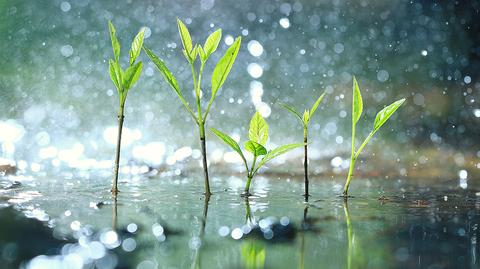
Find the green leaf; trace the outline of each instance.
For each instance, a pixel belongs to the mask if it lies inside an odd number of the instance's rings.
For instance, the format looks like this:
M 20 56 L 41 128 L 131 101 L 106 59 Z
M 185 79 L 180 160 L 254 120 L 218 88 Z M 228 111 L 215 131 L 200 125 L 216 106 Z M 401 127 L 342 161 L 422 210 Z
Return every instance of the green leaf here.
M 205 62 L 207 59 L 207 57 L 203 48 L 202 48 L 199 44 L 197 48 L 198 54 L 199 55 L 202 62 Z
M 185 25 L 179 18 L 177 18 L 177 22 L 178 28 L 183 46 L 186 54 L 187 60 L 188 58 L 190 62 L 191 61 L 191 57 L 192 49 L 193 49 L 191 37 L 187 27 Z
M 109 69 L 110 77 L 115 86 L 116 86 L 118 92 L 119 90 L 120 92 L 121 86 L 118 81 L 116 69 L 116 64 L 111 58 L 109 61 Z
M 176 79 L 169 70 L 166 66 L 164 62 L 159 58 L 149 49 L 145 46 L 143 46 L 144 51 L 151 60 L 155 65 L 162 75 L 167 82 L 176 93 L 179 98 L 189 113 L 194 119 L 197 123 L 198 125 L 198 119 L 188 105 L 179 87 Z
M 142 63 L 141 61 L 135 64 L 136 65 L 131 66 L 126 70 L 124 78 L 124 88 L 128 90 L 129 89 L 137 82 L 140 76 L 142 69 Z
M 240 147 L 236 141 L 226 134 L 216 129 L 212 128 L 210 128 L 211 131 L 226 144 L 229 146 L 241 156 L 245 163 L 246 165 L 246 160 L 242 152 Z
M 310 119 L 310 115 L 309 111 L 305 110 L 303 114 L 302 121 L 303 121 L 305 125 L 307 125 Z
M 353 93 L 352 112 L 352 120 L 353 124 L 356 124 L 360 118 L 363 110 L 363 103 L 362 98 L 358 84 L 358 83 L 355 77 L 353 77 Z
M 120 45 L 118 40 L 116 36 L 116 31 L 114 26 L 112 22 L 110 20 L 108 23 L 110 36 L 113 50 L 115 61 L 117 62 L 119 61 L 120 53 Z
M 302 147 L 305 145 L 302 143 L 296 143 L 292 144 L 289 144 L 281 146 L 278 147 L 273 150 L 269 151 L 262 159 L 258 165 L 257 170 L 262 166 L 273 159 L 292 150 L 296 148 Z
M 245 149 L 253 154 L 255 157 L 268 154 L 267 153 L 267 151 L 265 147 L 258 143 L 250 140 L 245 143 Z
M 199 45 L 197 43 L 193 49 L 190 55 L 191 60 L 194 61 L 195 61 L 195 60 L 197 57 L 198 53 L 198 49 Z
M 119 86 L 117 89 L 120 95 L 121 94 L 122 94 L 124 90 L 123 79 L 124 76 L 123 71 L 121 67 L 118 62 L 111 61 L 113 71 L 117 82 Z
M 259 113 L 258 111 L 257 111 L 252 118 L 250 122 L 249 131 L 249 139 L 262 145 L 263 145 L 267 142 L 268 136 L 268 126 L 266 122 L 263 118 Z
M 218 29 L 209 36 L 205 42 L 205 43 L 203 47 L 205 54 L 205 60 L 214 52 L 215 52 L 218 47 L 220 41 L 222 36 L 222 30 L 220 29 Z
M 284 103 L 279 103 L 279 105 L 291 113 L 295 116 L 300 120 L 302 121 L 302 116 L 292 107 Z
M 374 132 L 376 132 L 391 116 L 405 101 L 405 98 L 398 100 L 381 110 L 381 111 L 377 113 L 374 124 L 373 131 Z
M 177 93 L 177 95 L 183 99 L 183 95 L 179 87 L 176 79 L 169 70 L 166 66 L 164 62 L 159 58 L 149 49 L 145 46 L 143 46 L 144 50 L 147 55 L 155 65 L 159 71 L 160 71 L 164 78 L 175 92 Z
M 241 41 L 241 37 L 238 37 L 235 41 L 227 50 L 223 57 L 219 61 L 213 71 L 211 81 L 212 93 L 211 102 L 215 97 L 217 92 L 222 85 L 225 81 L 232 67 L 236 57 L 240 48 Z
M 142 28 L 136 36 L 133 41 L 131 47 L 129 54 L 130 54 L 130 66 L 133 66 L 137 57 L 139 56 L 143 45 L 144 36 L 145 28 Z
M 309 113 L 310 118 L 311 118 L 316 110 L 323 99 L 325 95 L 325 93 L 323 93 L 316 101 L 312 107 Z
M 120 58 L 120 44 L 118 41 L 116 33 L 115 27 L 111 21 L 108 21 L 108 29 L 110 32 L 110 38 L 112 41 L 113 54 L 115 58 L 115 62 L 119 62 L 118 61 Z

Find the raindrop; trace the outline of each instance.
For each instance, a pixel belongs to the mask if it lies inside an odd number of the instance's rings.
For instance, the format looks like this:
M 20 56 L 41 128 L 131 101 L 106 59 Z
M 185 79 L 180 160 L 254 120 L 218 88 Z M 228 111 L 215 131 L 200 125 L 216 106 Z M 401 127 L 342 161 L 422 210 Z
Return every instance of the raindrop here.
M 226 35 L 225 39 L 224 40 L 225 44 L 229 46 L 233 44 L 234 40 L 233 36 L 229 35 Z
M 65 45 L 63 46 L 62 46 L 60 51 L 63 56 L 66 57 L 70 57 L 73 53 L 73 47 L 70 45 Z
M 290 22 L 288 18 L 281 18 L 279 21 L 280 25 L 284 28 L 286 29 L 290 27 Z
M 71 7 L 70 3 L 65 1 L 66 2 L 62 2 L 60 6 L 60 7 L 63 12 L 68 12 L 71 8 Z
M 379 70 L 377 73 L 377 78 L 380 82 L 384 82 L 388 80 L 389 78 L 389 73 L 385 70 Z
M 251 40 L 248 44 L 247 46 L 248 50 L 252 56 L 258 57 L 262 55 L 264 50 L 262 45 L 257 41 L 255 40 Z
M 259 64 L 255 63 L 251 63 L 247 66 L 247 70 L 251 77 L 252 76 L 254 78 L 260 78 L 263 74 L 263 69 Z

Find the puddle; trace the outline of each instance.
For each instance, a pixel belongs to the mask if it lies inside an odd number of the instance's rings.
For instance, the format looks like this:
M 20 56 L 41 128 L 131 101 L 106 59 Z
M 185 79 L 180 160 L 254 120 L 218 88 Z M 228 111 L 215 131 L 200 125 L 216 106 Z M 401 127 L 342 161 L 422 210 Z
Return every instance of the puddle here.
M 212 178 L 212 189 L 215 193 L 207 202 L 202 194 L 202 181 L 197 178 L 148 177 L 121 181 L 118 201 L 113 200 L 109 193 L 109 178 L 69 179 L 39 178 L 32 184 L 25 184 L 4 203 L 12 205 L 26 217 L 41 221 L 48 232 L 45 238 L 58 240 L 68 238 L 71 242 L 62 241 L 57 249 L 48 253 L 39 253 L 22 261 L 24 268 L 78 268 L 89 268 L 94 265 L 101 268 L 318 268 L 319 263 L 324 268 L 476 268 L 478 264 L 478 231 L 480 200 L 472 184 L 467 190 L 445 183 L 429 186 L 402 180 L 355 180 L 352 186 L 352 198 L 345 204 L 338 187 L 343 181 L 312 179 L 310 203 L 303 202 L 301 181 L 260 177 L 253 184 L 254 195 L 248 199 L 240 197 L 242 189 L 237 183 L 241 178 Z M 20 246 L 26 237 L 22 234 L 16 234 L 15 242 Z M 5 238 L 0 246 L 5 251 Z

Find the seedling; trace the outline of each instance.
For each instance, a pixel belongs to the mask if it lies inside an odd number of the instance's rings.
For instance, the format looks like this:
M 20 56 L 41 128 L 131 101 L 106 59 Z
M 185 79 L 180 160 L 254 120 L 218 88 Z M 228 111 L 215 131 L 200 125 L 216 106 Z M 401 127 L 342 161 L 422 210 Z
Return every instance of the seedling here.
M 250 121 L 249 134 L 249 140 L 244 145 L 245 149 L 253 155 L 253 161 L 250 167 L 248 165 L 245 157 L 239 145 L 234 139 L 218 130 L 211 128 L 211 131 L 226 144 L 239 154 L 243 161 L 247 172 L 247 182 L 242 196 L 251 196 L 249 190 L 252 178 L 255 176 L 261 167 L 278 156 L 303 145 L 298 143 L 280 146 L 268 152 L 265 147 L 268 137 L 268 126 L 266 122 L 260 114 L 256 112 Z M 257 163 L 257 157 L 264 156 L 258 164 Z
M 348 191 L 354 168 L 356 160 L 363 149 L 373 136 L 386 122 L 399 107 L 405 102 L 405 98 L 396 101 L 383 109 L 377 113 L 372 130 L 357 150 L 355 150 L 355 127 L 361 116 L 363 108 L 363 103 L 359 87 L 356 79 L 354 76 L 353 81 L 353 88 L 352 117 L 352 136 L 350 166 L 346 182 L 344 188 L 343 194 L 344 198 L 348 198 Z
M 120 44 L 116 36 L 116 31 L 114 26 L 109 20 L 109 29 L 114 56 L 114 59 L 109 59 L 109 69 L 110 77 L 118 92 L 119 96 L 118 128 L 117 144 L 116 149 L 115 163 L 113 184 L 111 192 L 115 195 L 119 192 L 117 186 L 118 180 L 119 164 L 120 156 L 121 140 L 124 117 L 124 109 L 128 92 L 139 79 L 142 69 L 142 61 L 136 62 L 136 60 L 140 53 L 143 44 L 144 34 L 144 28 L 142 28 L 133 40 L 129 54 L 130 56 L 129 61 L 129 65 L 126 70 L 123 70 L 119 62 L 120 54 Z
M 216 95 L 224 83 L 232 67 L 238 53 L 241 42 L 241 37 L 237 37 L 232 45 L 228 48 L 226 52 L 216 65 L 211 77 L 211 97 L 204 112 L 202 112 L 201 101 L 202 93 L 201 86 L 203 71 L 206 63 L 209 58 L 216 50 L 221 39 L 222 33 L 220 28 L 210 35 L 205 42 L 203 47 L 198 44 L 193 46 L 189 31 L 181 20 L 177 19 L 178 28 L 183 46 L 183 53 L 190 66 L 193 80 L 193 87 L 196 99 L 197 114 L 195 114 L 184 97 L 176 79 L 166 66 L 163 60 L 156 56 L 151 50 L 144 46 L 144 50 L 153 63 L 154 63 L 166 81 L 175 92 L 189 114 L 191 115 L 198 127 L 203 158 L 203 165 L 205 181 L 205 195 L 211 195 L 210 190 L 207 163 L 205 133 L 205 123 Z M 196 57 L 200 58 L 200 67 L 198 77 L 195 68 Z
M 309 191 L 308 167 L 308 125 L 311 119 L 315 112 L 325 95 L 324 92 L 316 101 L 310 110 L 305 109 L 303 116 L 292 107 L 286 104 L 282 103 L 280 105 L 299 119 L 302 124 L 303 128 L 304 146 L 304 164 L 305 186 L 305 191 L 304 195 L 306 200 L 308 201 Z

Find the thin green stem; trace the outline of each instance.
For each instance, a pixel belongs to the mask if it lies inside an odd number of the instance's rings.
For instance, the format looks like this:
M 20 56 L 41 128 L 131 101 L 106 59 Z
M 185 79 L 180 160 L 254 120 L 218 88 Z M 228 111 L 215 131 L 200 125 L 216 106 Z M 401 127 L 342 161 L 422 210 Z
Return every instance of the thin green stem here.
M 205 130 L 204 124 L 203 122 L 199 125 L 200 139 L 202 155 L 203 166 L 204 174 L 205 194 L 206 196 L 210 196 L 211 194 L 209 182 L 208 168 L 207 163 L 206 145 Z
M 346 182 L 345 184 L 343 193 L 344 197 L 347 197 L 348 195 L 348 191 L 350 183 L 352 176 L 353 170 L 355 163 L 356 158 L 355 157 L 355 130 L 356 124 L 355 120 L 352 114 L 352 134 L 351 149 L 350 166 L 349 171 Z
M 303 131 L 304 137 L 304 165 L 305 183 L 305 191 L 304 196 L 307 197 L 309 196 L 309 187 L 308 168 L 308 129 L 307 125 L 304 124 L 304 133 Z
M 356 160 L 363 149 L 373 136 L 374 134 L 373 130 L 367 137 L 362 144 L 358 149 L 356 152 L 355 157 Z
M 114 175 L 113 183 L 111 192 L 116 196 L 118 192 L 118 184 L 119 164 L 120 160 L 121 142 L 124 118 L 124 107 L 125 103 L 122 99 L 118 115 L 118 132 L 117 137 L 116 154 L 115 158 Z
M 249 190 L 252 178 L 252 176 L 248 175 L 247 178 L 247 182 L 244 190 L 244 194 L 242 194 L 248 197 L 250 195 Z
M 201 84 L 203 72 L 204 66 L 204 62 L 202 62 L 198 76 L 198 80 L 196 88 L 196 99 L 198 111 L 198 118 L 202 121 L 204 122 L 206 118 L 202 118 L 201 104 L 200 100 L 201 88 Z

